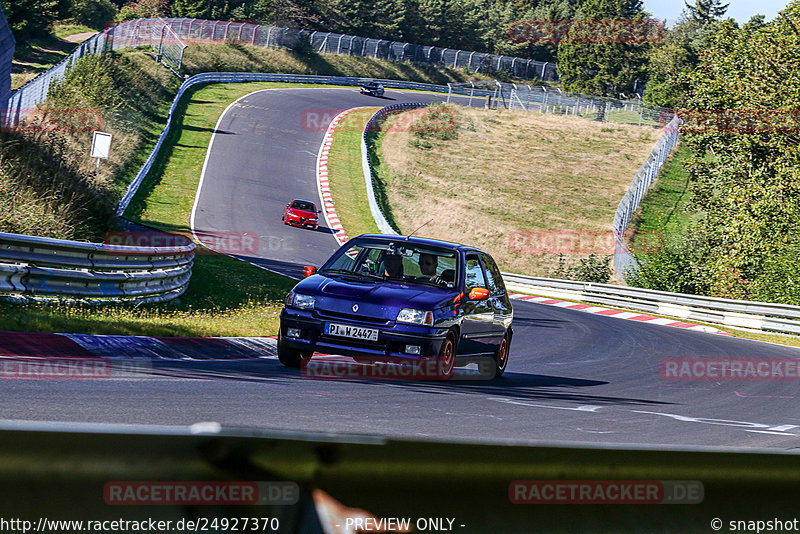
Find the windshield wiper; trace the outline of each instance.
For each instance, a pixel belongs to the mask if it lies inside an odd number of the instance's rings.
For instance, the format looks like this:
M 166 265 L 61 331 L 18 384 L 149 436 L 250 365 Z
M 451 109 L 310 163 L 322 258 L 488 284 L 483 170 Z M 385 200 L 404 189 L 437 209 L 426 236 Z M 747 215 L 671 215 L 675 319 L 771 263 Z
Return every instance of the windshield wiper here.
M 325 269 L 319 272 L 322 273 L 330 273 L 341 274 L 354 277 L 367 278 L 379 280 L 384 280 L 384 278 L 380 276 L 370 273 L 366 273 L 356 272 L 345 269 Z

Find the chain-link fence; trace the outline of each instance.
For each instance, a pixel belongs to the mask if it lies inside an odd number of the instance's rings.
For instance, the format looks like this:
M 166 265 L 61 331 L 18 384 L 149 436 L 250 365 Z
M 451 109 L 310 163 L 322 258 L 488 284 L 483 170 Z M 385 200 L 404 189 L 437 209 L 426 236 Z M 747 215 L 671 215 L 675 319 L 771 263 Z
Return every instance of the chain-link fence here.
M 3 12 L 2 7 L 0 7 L 0 110 L 4 109 L 10 94 L 11 88 L 11 76 L 12 62 L 15 46 L 15 41 Z
M 625 234 L 633 215 L 639 207 L 641 201 L 669 155 L 678 143 L 679 135 L 680 117 L 674 116 L 669 123 L 653 149 L 637 173 L 617 209 L 612 227 L 615 238 L 614 267 L 619 280 L 625 280 L 626 273 L 636 268 L 634 257 L 625 244 Z
M 553 87 L 535 86 L 488 81 L 490 82 L 469 82 L 448 85 L 449 90 L 448 101 L 454 95 L 485 99 L 487 108 L 495 109 L 501 106 L 505 108 L 582 117 L 598 121 L 664 128 L 675 116 L 674 110 L 644 104 L 640 98 L 626 100 L 564 92 Z
M 501 71 L 517 77 L 550 81 L 558 80 L 556 64 L 520 58 L 447 48 L 419 45 L 403 42 L 315 31 L 257 25 L 248 23 L 187 19 L 164 19 L 182 40 L 187 43 L 224 41 L 261 46 L 293 49 L 299 46 L 308 46 L 317 52 L 370 57 L 378 59 L 404 61 L 433 64 L 450 68 L 489 73 Z
M 4 127 L 19 124 L 21 118 L 46 100 L 51 83 L 62 80 L 67 70 L 81 57 L 134 46 L 151 46 L 160 59 L 174 71 L 179 73 L 186 44 L 228 42 L 291 49 L 307 46 L 318 52 L 364 56 L 379 59 L 428 63 L 447 67 L 468 69 L 473 72 L 487 72 L 504 71 L 517 77 L 558 80 L 556 64 L 513 57 L 406 43 L 331 33 L 260 25 L 241 22 L 189 19 L 162 19 L 157 18 L 126 21 L 98 34 L 84 42 L 58 64 L 13 92 L 2 118 Z

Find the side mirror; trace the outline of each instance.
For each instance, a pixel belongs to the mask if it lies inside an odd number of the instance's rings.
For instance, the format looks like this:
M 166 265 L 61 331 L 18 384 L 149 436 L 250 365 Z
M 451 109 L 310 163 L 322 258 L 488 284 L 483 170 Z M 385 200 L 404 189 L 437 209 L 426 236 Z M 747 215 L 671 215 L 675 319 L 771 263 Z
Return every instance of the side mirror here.
M 316 212 L 317 213 L 321 213 L 322 211 L 321 209 L 317 209 Z
M 305 266 L 303 269 L 302 273 L 304 278 L 310 277 L 316 273 L 316 267 L 312 266 Z M 488 292 L 487 290 L 487 294 L 488 296 Z
M 470 290 L 468 297 L 469 301 L 483 301 L 488 299 L 489 295 L 489 289 L 477 287 Z

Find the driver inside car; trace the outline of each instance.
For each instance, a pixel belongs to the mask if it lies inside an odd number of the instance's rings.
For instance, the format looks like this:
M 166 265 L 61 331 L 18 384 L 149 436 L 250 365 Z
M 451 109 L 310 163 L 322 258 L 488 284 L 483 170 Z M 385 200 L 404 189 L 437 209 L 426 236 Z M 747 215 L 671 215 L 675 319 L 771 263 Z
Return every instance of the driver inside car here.
M 427 253 L 421 253 L 419 256 L 418 265 L 423 276 L 417 277 L 418 280 L 429 281 L 439 284 L 443 284 L 444 282 L 437 273 L 438 263 L 438 258 L 436 255 Z

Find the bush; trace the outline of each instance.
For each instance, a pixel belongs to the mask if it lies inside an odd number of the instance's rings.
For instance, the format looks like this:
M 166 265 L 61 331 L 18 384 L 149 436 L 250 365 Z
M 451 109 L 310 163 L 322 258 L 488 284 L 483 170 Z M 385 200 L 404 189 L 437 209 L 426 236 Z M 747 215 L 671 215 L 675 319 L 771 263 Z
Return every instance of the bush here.
M 553 270 L 548 272 L 548 277 L 563 279 L 599 283 L 607 283 L 611 280 L 610 256 L 596 255 L 593 254 L 586 258 L 580 259 L 578 263 L 573 265 L 567 265 L 566 259 L 564 255 L 560 253 L 557 267 Z
M 51 25 L 57 16 L 58 4 L 55 0 L 0 0 L 5 17 L 19 46 L 31 38 L 48 36 Z
M 675 238 L 664 244 L 662 248 L 651 253 L 641 254 L 635 254 L 635 268 L 628 270 L 625 274 L 626 282 L 632 286 L 655 290 L 695 294 L 708 294 L 711 288 L 708 275 L 702 269 L 700 260 L 705 256 L 708 246 L 705 238 L 690 234 L 685 237 Z
M 117 14 L 117 10 L 110 0 L 71 0 L 70 14 L 75 21 L 88 27 L 100 30 L 104 28 L 105 24 L 110 21 L 113 21 Z
M 169 14 L 169 8 L 166 0 L 132 0 L 123 6 L 119 11 L 118 20 L 124 21 L 142 18 L 151 18 L 164 17 Z
M 423 139 L 431 137 L 441 140 L 449 140 L 457 138 L 457 129 L 456 111 L 449 106 L 442 104 L 436 104 L 428 107 L 422 116 L 416 119 L 412 125 L 410 130 L 417 139 Z M 425 146 L 421 142 L 420 145 Z

